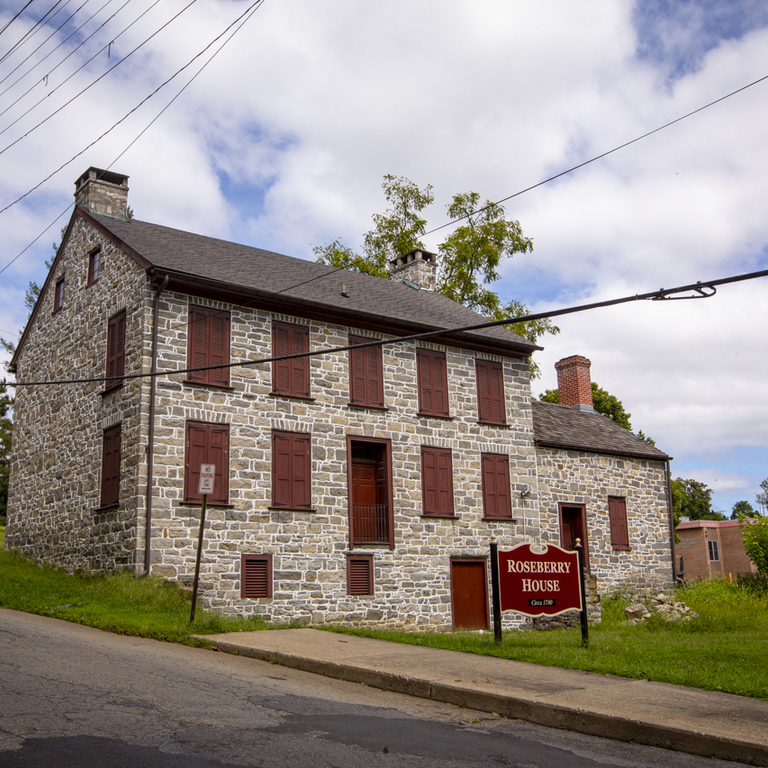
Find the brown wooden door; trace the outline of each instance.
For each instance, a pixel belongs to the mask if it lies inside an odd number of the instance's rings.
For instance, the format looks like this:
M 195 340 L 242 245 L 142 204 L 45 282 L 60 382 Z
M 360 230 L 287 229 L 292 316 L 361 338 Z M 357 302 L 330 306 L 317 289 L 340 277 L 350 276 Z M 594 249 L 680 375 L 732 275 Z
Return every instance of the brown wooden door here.
M 583 548 L 584 564 L 585 568 L 589 568 L 588 544 L 586 532 L 586 515 L 584 505 L 575 506 L 561 505 L 560 509 L 561 523 L 561 546 L 565 549 L 573 550 L 577 538 L 580 539 Z
M 376 527 L 377 484 L 376 463 L 360 462 L 352 462 L 352 520 L 354 532 L 354 541 L 359 542 L 378 542 Z
M 453 560 L 451 564 L 451 588 L 452 596 L 453 628 L 470 630 L 485 629 L 489 628 L 486 560 Z

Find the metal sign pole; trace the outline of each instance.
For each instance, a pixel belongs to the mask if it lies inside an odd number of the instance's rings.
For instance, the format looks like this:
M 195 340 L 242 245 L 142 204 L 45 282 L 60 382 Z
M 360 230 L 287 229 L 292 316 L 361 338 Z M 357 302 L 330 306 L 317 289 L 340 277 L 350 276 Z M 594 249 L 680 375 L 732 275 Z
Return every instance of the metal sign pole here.
M 494 629 L 494 640 L 497 645 L 502 645 L 502 617 L 499 580 L 498 549 L 498 544 L 494 541 L 490 543 L 491 559 L 492 600 L 493 623 Z
M 194 578 L 192 600 L 190 618 L 190 624 L 194 622 L 197 596 L 199 580 L 200 567 L 203 542 L 205 518 L 207 498 L 207 494 L 203 494 L 202 499 L 201 514 L 195 572 Z
M 581 543 L 580 538 L 576 538 L 575 548 L 578 554 L 579 579 L 582 607 L 580 613 L 580 617 L 582 640 L 582 647 L 588 647 L 589 643 L 588 621 L 587 610 L 587 603 L 585 590 L 584 567 L 584 560 L 583 547 Z

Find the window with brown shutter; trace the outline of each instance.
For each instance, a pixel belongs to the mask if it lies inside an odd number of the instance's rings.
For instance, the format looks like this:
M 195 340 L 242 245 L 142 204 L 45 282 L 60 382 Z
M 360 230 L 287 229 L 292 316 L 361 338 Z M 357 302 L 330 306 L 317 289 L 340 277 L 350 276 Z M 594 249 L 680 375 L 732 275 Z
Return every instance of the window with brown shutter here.
M 374 595 L 373 555 L 347 555 L 347 595 Z
M 477 359 L 476 364 L 478 408 L 479 421 L 494 424 L 506 424 L 506 414 L 503 377 L 503 366 L 499 362 Z
M 483 498 L 483 517 L 489 519 L 512 519 L 509 473 L 509 459 L 507 455 L 499 454 L 481 453 L 482 494 Z
M 272 507 L 301 510 L 311 509 L 311 436 L 306 433 L 297 433 L 273 431 L 272 436 Z
M 88 261 L 88 265 L 87 286 L 91 285 L 99 279 L 100 269 L 101 251 L 99 247 L 89 254 Z
M 101 492 L 100 506 L 103 508 L 115 506 L 119 503 L 120 470 L 121 460 L 121 426 L 119 424 L 103 431 L 103 437 Z
M 54 305 L 53 309 L 54 313 L 62 309 L 64 302 L 65 280 L 62 276 L 55 284 L 54 301 Z
M 423 514 L 445 517 L 452 517 L 454 513 L 452 473 L 452 457 L 451 450 L 426 447 L 421 447 Z
M 126 321 L 126 312 L 123 311 L 108 321 L 107 346 L 106 375 L 105 392 L 121 386 L 123 382 L 125 347 Z
M 187 368 L 196 369 L 217 365 L 228 365 L 230 361 L 230 311 L 190 304 L 189 309 L 188 342 L 188 351 Z M 230 379 L 228 366 L 219 369 L 193 370 L 187 374 L 187 381 L 215 386 L 229 386 Z
M 612 549 L 630 550 L 626 506 L 626 499 L 622 497 L 616 497 L 608 496 L 609 517 Z
M 446 356 L 444 352 L 417 348 L 417 369 L 419 404 L 419 413 L 447 417 L 449 413 L 449 407 L 446 364 Z
M 229 425 L 223 424 L 188 421 L 186 425 L 185 490 L 185 503 L 201 503 L 202 497 L 199 492 L 200 465 L 205 464 L 215 464 L 214 492 L 208 495 L 208 503 L 212 505 L 228 505 L 229 477 Z
M 269 554 L 242 554 L 241 559 L 241 598 L 272 598 L 273 592 L 273 556 Z
M 310 398 L 310 369 L 308 357 L 302 357 L 285 360 L 278 360 L 272 363 L 272 389 L 274 394 L 306 398 Z M 296 354 L 304 353 L 309 351 L 309 328 L 305 326 L 275 321 L 272 327 L 272 351 L 273 357 L 279 357 Z
M 357 349 L 349 350 L 350 384 L 350 404 L 382 408 L 384 407 L 383 390 L 383 375 L 382 352 L 381 346 L 370 346 Z M 349 345 L 362 344 L 372 342 L 369 338 L 349 335 Z

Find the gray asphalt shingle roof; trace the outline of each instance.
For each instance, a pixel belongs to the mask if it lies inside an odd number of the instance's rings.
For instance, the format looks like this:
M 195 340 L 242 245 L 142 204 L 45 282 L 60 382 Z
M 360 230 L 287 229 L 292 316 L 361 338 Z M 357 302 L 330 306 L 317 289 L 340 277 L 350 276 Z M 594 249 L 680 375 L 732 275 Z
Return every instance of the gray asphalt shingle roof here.
M 533 424 L 536 443 L 540 446 L 609 454 L 665 461 L 671 457 L 617 424 L 606 416 L 596 412 L 584 412 L 568 406 L 533 400 Z
M 375 322 L 394 322 L 407 325 L 415 332 L 468 326 L 487 320 L 480 315 L 438 293 L 414 289 L 402 283 L 344 270 L 302 259 L 136 220 L 122 220 L 91 213 L 97 222 L 157 269 L 197 279 L 213 281 L 256 294 L 285 297 L 287 303 L 304 305 L 316 311 L 324 308 Z M 465 338 L 498 346 L 500 350 L 527 356 L 540 347 L 502 327 L 465 332 Z M 342 296 L 342 283 L 347 295 Z

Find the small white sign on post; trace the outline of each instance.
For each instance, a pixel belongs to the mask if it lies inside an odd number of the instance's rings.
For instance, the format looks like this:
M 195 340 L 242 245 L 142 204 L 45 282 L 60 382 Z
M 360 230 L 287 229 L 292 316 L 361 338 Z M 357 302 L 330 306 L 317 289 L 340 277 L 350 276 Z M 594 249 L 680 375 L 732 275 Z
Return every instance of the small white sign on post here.
M 215 478 L 215 465 L 202 464 L 200 468 L 199 491 L 200 495 L 207 495 L 213 493 Z

